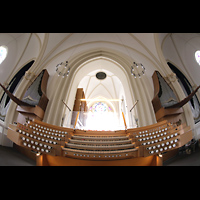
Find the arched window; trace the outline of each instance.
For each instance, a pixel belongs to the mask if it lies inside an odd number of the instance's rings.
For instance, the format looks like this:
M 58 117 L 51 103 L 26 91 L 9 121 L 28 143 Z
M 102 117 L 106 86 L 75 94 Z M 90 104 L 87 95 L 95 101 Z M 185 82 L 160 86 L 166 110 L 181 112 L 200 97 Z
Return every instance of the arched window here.
M 14 93 L 18 85 L 22 78 L 25 74 L 26 71 L 33 65 L 34 61 L 33 59 L 32 61 L 31 61 L 24 66 L 24 67 L 20 69 L 12 79 L 9 84 L 7 88 L 11 93 Z M 0 100 L 0 119 L 4 121 L 5 119 L 6 114 L 9 106 L 10 104 L 10 97 L 4 92 Z
M 183 73 L 172 64 L 169 62 L 167 63 L 171 69 L 176 75 L 178 79 L 179 83 L 181 86 L 186 96 L 188 96 L 193 90 L 191 85 L 187 78 L 185 77 Z M 193 115 L 195 123 L 198 123 L 200 120 L 200 104 L 198 99 L 196 95 L 194 95 L 192 99 L 190 101 L 190 105 Z
M 95 112 L 98 113 L 103 113 L 107 112 L 112 111 L 111 107 L 109 107 L 106 103 L 100 102 L 98 102 L 96 103 L 90 107 L 89 111 Z
M 5 46 L 0 46 L 0 64 L 4 61 L 6 57 L 8 52 L 8 48 Z
M 200 66 L 200 51 L 199 50 L 195 52 L 195 57 L 196 61 Z

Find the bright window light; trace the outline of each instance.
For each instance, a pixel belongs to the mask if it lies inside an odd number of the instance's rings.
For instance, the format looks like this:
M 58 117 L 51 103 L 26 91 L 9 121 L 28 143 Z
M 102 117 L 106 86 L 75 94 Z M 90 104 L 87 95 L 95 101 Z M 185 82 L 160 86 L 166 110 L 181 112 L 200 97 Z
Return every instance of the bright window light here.
M 200 51 L 199 50 L 195 52 L 195 57 L 196 61 L 200 66 Z
M 115 130 L 117 127 L 117 116 L 116 114 L 110 106 L 104 102 L 99 101 L 99 102 L 94 103 L 89 109 L 89 111 L 87 117 L 86 125 L 86 129 L 91 130 Z
M 7 51 L 7 47 L 3 46 L 0 46 L 0 64 L 4 61 L 7 55 L 8 49 Z

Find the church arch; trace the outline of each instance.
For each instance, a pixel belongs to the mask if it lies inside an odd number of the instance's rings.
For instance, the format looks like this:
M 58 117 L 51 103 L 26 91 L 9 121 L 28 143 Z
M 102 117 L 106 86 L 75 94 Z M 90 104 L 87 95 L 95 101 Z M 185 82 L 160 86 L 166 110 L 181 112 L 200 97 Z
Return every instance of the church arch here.
M 117 62 L 111 58 L 113 57 L 108 55 L 112 55 L 112 53 L 105 51 L 100 50 L 100 51 L 87 52 L 83 55 L 76 56 L 76 59 L 71 60 L 71 66 L 73 66 L 71 69 L 71 73 L 67 79 L 57 79 L 58 84 L 57 87 L 61 87 L 59 91 L 60 96 L 55 95 L 56 99 L 55 98 L 55 102 L 62 101 L 62 99 L 65 99 L 68 104 L 70 108 L 73 108 L 74 99 L 76 92 L 77 87 L 80 80 L 83 75 L 88 73 L 91 71 L 86 71 L 82 69 L 83 65 L 84 65 L 88 62 L 91 62 L 93 58 L 94 59 L 102 56 L 108 59 L 116 64 Z M 52 105 L 49 111 L 55 112 L 63 112 L 65 109 L 63 105 L 60 106 L 60 109 L 58 108 L 53 107 L 54 102 L 52 102 Z M 55 120 L 49 118 L 52 114 L 48 114 L 48 117 L 44 120 L 49 121 L 51 121 L 51 123 Z M 129 93 L 131 95 L 131 99 L 133 99 L 133 96 L 130 90 Z M 127 74 L 125 78 L 123 79 L 128 80 Z M 125 72 L 125 69 L 120 66 L 123 71 Z M 78 73 L 81 69 L 83 74 L 79 73 Z M 59 122 L 54 122 L 55 123 L 61 123 Z M 59 98 L 61 100 L 58 100 L 58 96 Z M 52 110 L 55 108 L 55 110 L 53 111 Z M 129 84 L 130 86 L 130 83 L 126 83 Z M 47 109 L 47 114 L 48 112 L 48 110 Z
M 121 65 L 113 60 L 107 57 L 101 56 L 97 56 L 87 60 L 77 67 L 77 68 L 73 74 L 72 80 L 69 87 L 68 93 L 65 98 L 65 100 L 71 109 L 72 107 L 73 109 L 74 100 L 76 93 L 76 91 L 80 82 L 83 77 L 92 71 L 97 70 L 100 68 L 97 66 L 92 67 L 92 63 L 103 60 L 103 61 L 107 61 L 112 67 L 116 67 L 113 69 L 110 68 L 109 71 L 111 70 L 113 74 L 114 74 L 124 83 L 126 92 L 124 93 L 128 94 L 126 96 L 129 100 L 129 108 L 133 103 L 133 94 L 131 95 L 130 83 L 128 83 L 128 79 L 127 75 Z M 103 67 L 103 68 L 108 70 L 109 67 L 107 66 L 108 67 Z
M 118 65 L 117 69 L 123 73 L 120 74 L 120 78 L 122 82 L 126 82 L 125 93 L 129 96 L 128 98 L 126 94 L 127 102 L 128 115 L 130 114 L 130 110 L 133 105 L 138 98 L 141 102 L 134 108 L 135 115 L 139 120 L 139 126 L 155 123 L 155 117 L 153 109 L 151 103 L 151 99 L 150 95 L 145 93 L 145 91 L 141 87 L 149 81 L 147 76 L 142 79 L 143 80 L 133 79 L 130 73 L 130 67 L 132 63 L 132 59 L 127 59 L 127 57 L 120 53 L 112 50 L 104 49 L 93 49 L 79 54 L 73 57 L 69 62 L 71 66 L 70 75 L 66 78 L 60 78 L 56 75 L 52 78 L 51 87 L 51 95 L 53 95 L 49 103 L 45 114 L 44 121 L 50 123 L 57 125 L 61 125 L 62 119 L 66 113 L 66 109 L 62 102 L 63 99 L 72 110 L 78 84 L 77 80 L 82 78 L 83 74 L 79 73 L 82 67 L 88 62 L 90 62 L 94 59 L 101 57 L 103 57 Z M 146 83 L 141 84 L 144 80 Z M 151 92 L 148 87 L 147 91 Z M 81 71 L 84 73 L 84 70 Z M 131 119 L 130 115 L 129 120 Z

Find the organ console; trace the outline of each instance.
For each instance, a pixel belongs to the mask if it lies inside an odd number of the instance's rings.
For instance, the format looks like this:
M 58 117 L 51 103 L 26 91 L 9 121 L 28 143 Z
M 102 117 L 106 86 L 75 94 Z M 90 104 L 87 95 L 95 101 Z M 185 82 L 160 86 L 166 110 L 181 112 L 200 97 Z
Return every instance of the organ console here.
M 53 125 L 34 119 L 24 124 L 19 123 L 15 124 L 10 124 L 7 135 L 8 138 L 18 145 L 36 154 L 40 154 L 45 158 L 40 161 L 38 165 L 49 165 L 48 159 L 53 159 L 54 163 L 50 165 L 56 164 L 56 158 L 64 165 L 69 165 L 78 159 L 80 164 L 84 162 L 88 165 L 87 161 L 91 162 L 92 161 L 99 165 L 109 160 L 110 165 L 122 165 L 122 161 L 129 164 L 139 159 L 152 158 L 159 156 L 158 155 L 178 148 L 189 142 L 192 138 L 192 130 L 185 124 L 180 125 L 174 124 L 165 120 L 152 125 L 138 128 L 115 131 L 88 131 L 61 127 Z M 66 161 L 67 163 L 63 164 Z M 152 164 L 156 165 L 156 163 Z
M 142 127 L 124 130 L 108 131 L 96 131 L 82 130 L 62 127 L 42 122 L 40 118 L 38 119 L 34 118 L 24 123 L 19 121 L 15 124 L 10 124 L 7 133 L 7 137 L 17 145 L 36 154 L 37 165 L 123 165 L 162 165 L 162 161 L 160 155 L 165 155 L 170 152 L 179 148 L 191 141 L 193 137 L 191 128 L 185 124 L 174 122 L 172 119 L 176 118 L 176 115 L 182 113 L 182 106 L 191 99 L 191 97 L 199 88 L 199 87 L 183 101 L 179 102 L 173 91 L 158 72 L 156 71 L 153 76 L 155 95 L 154 99 L 152 101 L 158 122 L 154 124 Z M 47 82 L 47 72 L 43 71 L 36 80 L 36 83 L 31 85 L 23 97 L 22 104 L 18 102 L 21 107 L 39 107 L 44 111 L 46 107 L 48 100 L 45 94 L 45 86 Z M 32 91 L 31 87 L 39 89 Z M 44 97 L 44 103 L 41 102 Z M 77 107 L 80 108 L 80 102 Z
M 11 93 L 0 83 L 0 85 L 10 98 L 18 105 L 17 110 L 19 113 L 17 121 L 23 123 L 25 122 L 25 118 L 28 117 L 28 118 L 42 120 L 49 100 L 48 99 L 46 95 L 46 89 L 49 76 L 49 75 L 46 69 L 44 69 L 36 78 L 26 91 L 21 101 L 18 97 L 16 97 Z

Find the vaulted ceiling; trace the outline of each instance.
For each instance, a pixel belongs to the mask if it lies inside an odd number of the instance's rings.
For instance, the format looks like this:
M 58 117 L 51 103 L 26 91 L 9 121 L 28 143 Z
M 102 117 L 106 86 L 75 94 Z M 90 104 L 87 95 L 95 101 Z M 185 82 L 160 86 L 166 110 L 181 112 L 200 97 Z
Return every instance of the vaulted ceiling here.
M 35 61 L 29 72 L 35 75 L 39 74 L 42 69 L 47 69 L 50 76 L 47 89 L 47 94 L 50 100 L 47 112 L 49 115 L 44 120 L 58 124 L 61 120 L 57 117 L 62 117 L 60 114 L 63 109 L 57 102 L 65 98 L 72 108 L 75 94 L 69 95 L 67 92 L 75 91 L 77 87 L 82 87 L 85 89 L 87 98 L 94 98 L 98 96 L 102 96 L 108 98 L 121 98 L 124 88 L 128 104 L 126 108 L 130 109 L 135 100 L 139 98 L 138 111 L 138 115 L 143 124 L 151 124 L 153 117 L 153 111 L 151 103 L 153 96 L 153 86 L 152 75 L 156 69 L 166 76 L 172 73 L 168 66 L 166 61 L 172 62 L 190 81 L 192 86 L 200 85 L 199 73 L 200 67 L 196 61 L 194 55 L 195 51 L 200 49 L 200 33 L 105 33 L 0 33 L 0 46 L 4 45 L 8 47 L 8 53 L 6 58 L 0 66 L 0 82 L 3 84 L 9 83 L 12 78 L 21 68 L 32 60 L 36 60 Z M 75 67 L 71 64 L 71 74 L 67 79 L 63 79 L 57 76 L 55 68 L 58 63 L 68 61 L 71 63 L 77 62 Z M 99 57 L 101 52 L 121 65 L 124 72 L 123 79 L 119 70 L 117 71 L 113 63 L 104 59 L 100 59 L 90 63 L 85 64 L 87 56 L 97 52 Z M 134 61 L 142 64 L 146 67 L 145 78 L 141 79 L 135 79 L 130 73 L 131 65 Z M 95 78 L 96 73 L 103 70 L 107 75 L 106 79 L 101 81 Z M 86 67 L 79 73 L 76 71 L 82 64 Z M 77 81 L 73 81 L 77 72 Z M 4 91 L 0 90 L 1 95 Z
M 95 49 L 106 49 L 109 51 L 117 52 L 125 55 L 127 59 L 131 59 L 148 65 L 147 72 L 152 68 L 153 69 L 155 65 L 159 66 L 160 63 L 155 44 L 154 39 L 154 34 L 152 33 L 91 33 L 7 33 L 2 33 L 0 36 L 0 45 L 4 45 L 8 46 L 8 55 L 9 59 L 6 59 L 2 64 L 0 70 L 4 75 L 0 77 L 3 82 L 6 81 L 10 74 L 14 74 L 20 68 L 25 64 L 32 59 L 35 59 L 36 61 L 35 65 L 41 65 L 49 70 L 50 75 L 55 75 L 55 66 L 59 63 L 63 61 L 69 60 L 71 58 L 84 51 L 91 51 Z
M 0 65 L 0 79 L 2 83 L 9 81 L 17 72 L 20 68 L 33 59 L 36 61 L 34 65 L 40 68 L 47 68 L 51 77 L 55 74 L 55 66 L 59 63 L 63 61 L 69 60 L 85 51 L 89 51 L 105 49 L 111 52 L 123 55 L 128 60 L 139 62 L 146 66 L 146 74 L 150 80 L 152 74 L 155 69 L 162 70 L 162 63 L 160 53 L 164 55 L 165 59 L 171 60 L 177 66 L 186 73 L 188 73 L 191 79 L 193 78 L 196 84 L 200 84 L 200 81 L 198 75 L 199 67 L 194 58 L 194 52 L 198 49 L 200 49 L 200 33 L 129 33 L 0 33 L 0 45 L 6 45 L 8 48 L 8 55 L 4 62 Z
M 196 61 L 195 58 L 195 52 L 200 49 L 200 34 L 198 33 L 160 33 L 159 36 L 161 47 L 163 54 L 166 60 L 172 63 L 184 73 L 186 77 L 190 80 L 191 84 L 194 84 L 199 85 L 200 83 L 199 75 L 200 71 L 200 67 Z
M 109 70 L 110 68 L 113 72 L 113 68 L 116 68 L 116 65 L 108 61 L 103 59 L 100 59 L 89 63 L 84 67 L 89 67 L 89 65 L 96 66 L 94 71 L 92 71 L 85 76 L 80 81 L 78 88 L 84 88 L 86 98 L 90 99 L 95 98 L 100 96 L 105 98 L 112 99 L 118 99 L 120 95 L 120 91 L 123 90 L 123 86 L 117 75 L 110 71 Z M 95 75 L 99 72 L 103 72 L 107 75 L 105 79 L 101 80 L 97 79 Z

